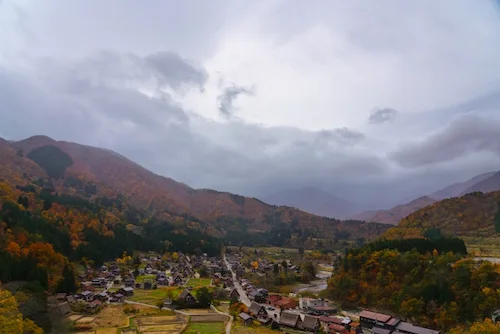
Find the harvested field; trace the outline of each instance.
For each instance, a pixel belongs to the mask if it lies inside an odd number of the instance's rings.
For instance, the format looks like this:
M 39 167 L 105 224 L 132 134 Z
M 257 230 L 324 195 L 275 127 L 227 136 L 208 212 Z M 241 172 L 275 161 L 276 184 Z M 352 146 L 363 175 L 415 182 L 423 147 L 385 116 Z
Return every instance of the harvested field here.
M 83 317 L 82 317 L 75 322 L 80 323 L 89 323 L 94 322 L 96 318 L 95 317 L 85 316 Z
M 181 310 L 183 313 L 196 314 L 202 314 L 217 313 L 211 309 L 183 309 Z
M 170 334 L 180 333 L 184 328 L 187 321 L 186 317 L 176 315 L 174 316 L 161 316 L 139 317 L 135 318 L 135 323 L 140 333 Z
M 165 325 L 145 326 L 139 326 L 138 328 L 141 334 L 142 333 L 153 333 L 158 334 L 162 333 L 167 334 L 171 334 L 180 333 L 184 327 L 183 324 L 169 324 Z
M 93 325 L 94 328 L 114 328 L 126 326 L 128 325 L 128 319 L 127 315 L 123 313 L 123 305 L 111 305 L 104 308 L 100 313 L 96 315 L 94 324 Z
M 72 315 L 71 315 L 65 319 L 72 321 L 76 321 L 81 318 L 83 317 L 83 315 L 76 314 Z
M 139 325 L 155 325 L 169 323 L 183 323 L 185 322 L 184 318 L 183 318 L 179 316 L 176 315 L 172 316 L 163 316 L 143 317 L 139 317 L 135 319 L 135 322 Z

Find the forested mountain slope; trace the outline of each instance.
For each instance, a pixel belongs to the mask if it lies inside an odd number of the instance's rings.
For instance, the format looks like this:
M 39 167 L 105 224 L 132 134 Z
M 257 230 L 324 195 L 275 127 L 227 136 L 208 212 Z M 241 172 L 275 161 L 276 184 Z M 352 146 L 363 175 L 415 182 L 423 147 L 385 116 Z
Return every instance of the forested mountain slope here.
M 494 218 L 497 213 L 500 200 L 500 191 L 485 193 L 478 192 L 470 193 L 459 197 L 442 200 L 419 210 L 402 219 L 397 227 L 392 228 L 386 232 L 383 236 L 388 238 L 411 237 L 422 236 L 427 230 L 440 230 L 444 235 L 459 236 L 481 236 L 488 237 L 495 234 Z
M 181 223 L 185 215 L 191 216 L 207 223 L 212 235 L 221 236 L 230 235 L 236 243 L 247 239 L 241 233 L 268 233 L 272 231 L 284 230 L 285 234 L 295 233 L 300 238 L 318 237 L 334 239 L 340 237 L 353 239 L 375 237 L 387 229 L 387 225 L 354 221 L 342 221 L 313 215 L 294 208 L 272 206 L 253 198 L 205 189 L 197 190 L 169 178 L 157 175 L 118 154 L 108 150 L 71 143 L 58 141 L 42 136 L 35 136 L 12 144 L 10 155 L 24 155 L 23 163 L 33 165 L 29 160 L 33 160 L 41 167 L 34 172 L 28 172 L 29 175 L 44 173 L 49 176 L 57 190 L 63 191 L 61 184 L 69 182 L 76 183 L 82 182 L 95 184 L 96 196 L 115 198 L 121 196 L 131 205 L 141 209 L 156 217 Z M 6 159 L 0 163 L 12 169 L 13 159 Z

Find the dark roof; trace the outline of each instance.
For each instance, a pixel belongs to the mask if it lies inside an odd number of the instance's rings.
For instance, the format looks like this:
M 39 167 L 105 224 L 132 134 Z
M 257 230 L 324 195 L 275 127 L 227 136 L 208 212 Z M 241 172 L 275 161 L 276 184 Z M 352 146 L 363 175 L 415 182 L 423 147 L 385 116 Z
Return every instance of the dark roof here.
M 296 327 L 297 323 L 300 318 L 301 317 L 297 314 L 286 312 L 282 312 L 281 314 L 279 323 L 282 325 L 283 325 L 291 327 Z
M 251 316 L 248 314 L 244 312 L 241 312 L 239 315 L 240 318 L 246 321 L 246 320 L 253 319 L 252 316 Z
M 361 317 L 367 318 L 373 320 L 379 321 L 383 323 L 385 323 L 390 320 L 391 316 L 389 315 L 364 310 L 358 315 Z
M 306 315 L 304 318 L 304 319 L 301 324 L 302 327 L 306 329 L 315 329 L 318 325 L 319 327 L 319 322 L 318 318 L 312 316 Z
M 411 324 L 406 322 L 400 322 L 396 328 L 401 331 L 408 332 L 414 334 L 438 334 L 441 332 L 434 330 L 417 326 Z
M 390 326 L 391 326 L 395 327 L 400 321 L 400 319 L 395 318 L 391 318 L 386 324 Z
M 327 323 L 332 323 L 342 325 L 343 323 L 342 324 L 343 319 L 338 317 L 331 317 L 321 316 L 320 318 L 319 316 L 319 321 Z
M 375 334 L 390 334 L 391 332 L 391 330 L 387 329 L 380 328 L 376 327 L 373 327 L 371 330 L 372 333 Z
M 272 319 L 268 317 L 264 317 L 260 316 L 261 317 L 257 317 L 257 320 L 262 324 L 267 324 L 272 321 Z
M 186 289 L 185 289 L 178 295 L 178 299 L 184 299 L 190 295 L 192 296 L 190 292 Z
M 252 303 L 249 309 L 249 313 L 252 314 L 258 314 L 262 307 L 265 311 L 265 307 L 263 305 L 253 302 Z M 267 314 L 267 311 L 266 312 Z
M 71 312 L 71 308 L 69 303 L 66 302 L 66 303 L 59 304 L 58 307 L 61 314 L 63 315 Z

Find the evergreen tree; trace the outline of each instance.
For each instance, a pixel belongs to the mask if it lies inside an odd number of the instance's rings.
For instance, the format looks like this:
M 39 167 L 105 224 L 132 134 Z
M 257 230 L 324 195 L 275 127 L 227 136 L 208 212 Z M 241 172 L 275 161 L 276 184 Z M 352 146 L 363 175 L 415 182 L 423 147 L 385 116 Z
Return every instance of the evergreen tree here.
M 68 265 L 66 265 L 63 270 L 63 277 L 62 279 L 59 283 L 57 291 L 59 292 L 63 292 L 70 293 L 76 292 L 76 285 L 74 273 Z
M 500 203 L 499 201 L 498 206 L 497 213 L 496 213 L 494 222 L 495 224 L 495 231 L 498 233 L 500 233 Z

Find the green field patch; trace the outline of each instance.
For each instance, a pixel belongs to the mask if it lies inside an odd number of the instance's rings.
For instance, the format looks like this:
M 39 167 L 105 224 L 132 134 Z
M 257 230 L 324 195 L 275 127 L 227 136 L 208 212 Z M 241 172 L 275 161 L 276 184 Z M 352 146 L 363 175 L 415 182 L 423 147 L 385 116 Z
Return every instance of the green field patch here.
M 159 287 L 161 288 L 149 290 L 137 289 L 134 290 L 134 295 L 126 298 L 129 300 L 133 301 L 147 304 L 155 306 L 159 301 L 163 301 L 170 298 L 175 299 L 182 292 L 183 288 L 173 287 Z
M 198 288 L 196 287 L 207 287 L 211 285 L 212 280 L 209 278 L 191 278 L 187 281 L 186 286 Z
M 136 283 L 142 283 L 146 281 L 152 281 L 154 282 L 156 278 L 156 275 L 138 275 L 136 279 Z
M 223 322 L 211 322 L 203 323 L 199 322 L 201 323 L 190 323 L 189 325 L 183 333 L 188 334 L 220 334 L 225 332 L 225 326 Z

